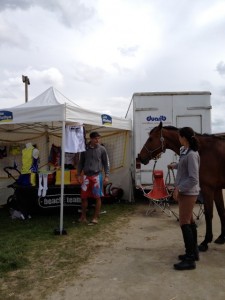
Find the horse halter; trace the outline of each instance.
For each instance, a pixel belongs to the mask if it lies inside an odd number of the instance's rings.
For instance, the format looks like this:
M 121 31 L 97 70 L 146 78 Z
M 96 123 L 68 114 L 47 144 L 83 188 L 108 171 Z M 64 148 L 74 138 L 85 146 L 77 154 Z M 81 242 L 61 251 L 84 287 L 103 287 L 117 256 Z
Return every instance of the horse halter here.
M 164 152 L 165 152 L 164 145 L 164 140 L 165 140 L 162 134 L 162 127 L 160 133 L 160 138 L 161 146 L 158 147 L 152 150 L 149 150 L 146 146 L 145 144 L 144 147 L 148 154 L 150 154 L 150 157 L 154 158 L 152 159 L 157 159 L 163 151 Z M 161 149 L 161 152 L 157 155 L 153 157 L 152 154 L 153 153 L 158 150 Z

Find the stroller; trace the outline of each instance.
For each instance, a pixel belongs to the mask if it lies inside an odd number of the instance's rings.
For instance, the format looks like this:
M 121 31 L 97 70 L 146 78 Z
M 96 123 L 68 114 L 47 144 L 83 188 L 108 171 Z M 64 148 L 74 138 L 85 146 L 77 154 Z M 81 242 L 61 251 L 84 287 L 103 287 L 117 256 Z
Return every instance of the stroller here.
M 8 185 L 7 188 L 12 188 L 13 190 L 13 194 L 8 197 L 7 202 L 7 206 L 9 209 L 12 219 L 17 218 L 23 219 L 24 220 L 31 217 L 26 207 L 25 203 L 22 203 L 17 199 L 16 194 L 16 190 L 18 186 L 23 185 L 30 185 L 28 182 L 28 176 L 23 176 L 26 175 L 30 175 L 28 174 L 21 174 L 21 172 L 17 169 L 17 165 L 12 167 L 8 166 L 3 168 L 4 172 L 7 174 L 8 178 L 12 178 L 14 181 L 13 183 Z

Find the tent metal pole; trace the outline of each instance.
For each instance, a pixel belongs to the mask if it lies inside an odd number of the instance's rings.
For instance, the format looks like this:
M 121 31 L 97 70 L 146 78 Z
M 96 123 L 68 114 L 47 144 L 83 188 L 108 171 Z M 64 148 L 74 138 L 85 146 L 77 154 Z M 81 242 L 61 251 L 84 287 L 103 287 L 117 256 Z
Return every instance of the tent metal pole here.
M 62 148 L 61 159 L 61 191 L 60 208 L 60 235 L 67 233 L 63 229 L 63 217 L 64 199 L 64 174 L 65 156 L 65 121 L 63 121 L 62 124 L 62 145 L 61 150 Z

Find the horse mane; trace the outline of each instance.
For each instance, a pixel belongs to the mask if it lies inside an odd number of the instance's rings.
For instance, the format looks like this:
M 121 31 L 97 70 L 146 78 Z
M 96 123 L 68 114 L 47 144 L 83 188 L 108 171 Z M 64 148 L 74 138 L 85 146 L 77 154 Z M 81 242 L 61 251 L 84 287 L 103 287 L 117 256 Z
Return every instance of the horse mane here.
M 164 126 L 162 127 L 170 130 L 176 130 L 176 131 L 180 129 L 174 126 Z
M 179 129 L 173 126 L 164 126 L 161 128 L 165 128 L 165 129 L 177 131 Z M 151 133 L 155 131 L 155 129 L 156 131 L 158 127 L 154 127 L 150 132 Z
M 225 136 L 224 135 L 222 136 L 223 135 L 220 136 L 216 134 L 206 134 L 208 133 L 201 134 L 197 133 L 195 134 L 201 136 L 205 137 L 209 137 L 222 140 L 225 140 Z
M 208 138 L 213 138 L 223 140 L 225 140 L 225 135 L 210 134 L 206 133 L 201 134 L 197 132 L 195 132 L 196 136 L 200 136 Z M 180 129 L 174 126 L 163 126 L 163 128 L 170 130 L 176 131 Z

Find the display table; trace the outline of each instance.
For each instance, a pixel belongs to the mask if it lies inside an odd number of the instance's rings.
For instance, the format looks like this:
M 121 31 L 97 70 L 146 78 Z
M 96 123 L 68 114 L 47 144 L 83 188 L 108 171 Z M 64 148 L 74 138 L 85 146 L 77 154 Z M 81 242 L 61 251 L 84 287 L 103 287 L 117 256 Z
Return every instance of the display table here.
M 23 208 L 31 213 L 37 210 L 42 209 L 51 208 L 60 206 L 61 192 L 61 186 L 49 186 L 45 196 L 38 197 L 38 187 L 28 186 L 18 186 L 16 189 L 16 197 L 18 201 Z M 81 206 L 80 189 L 80 185 L 64 185 L 64 206 Z

